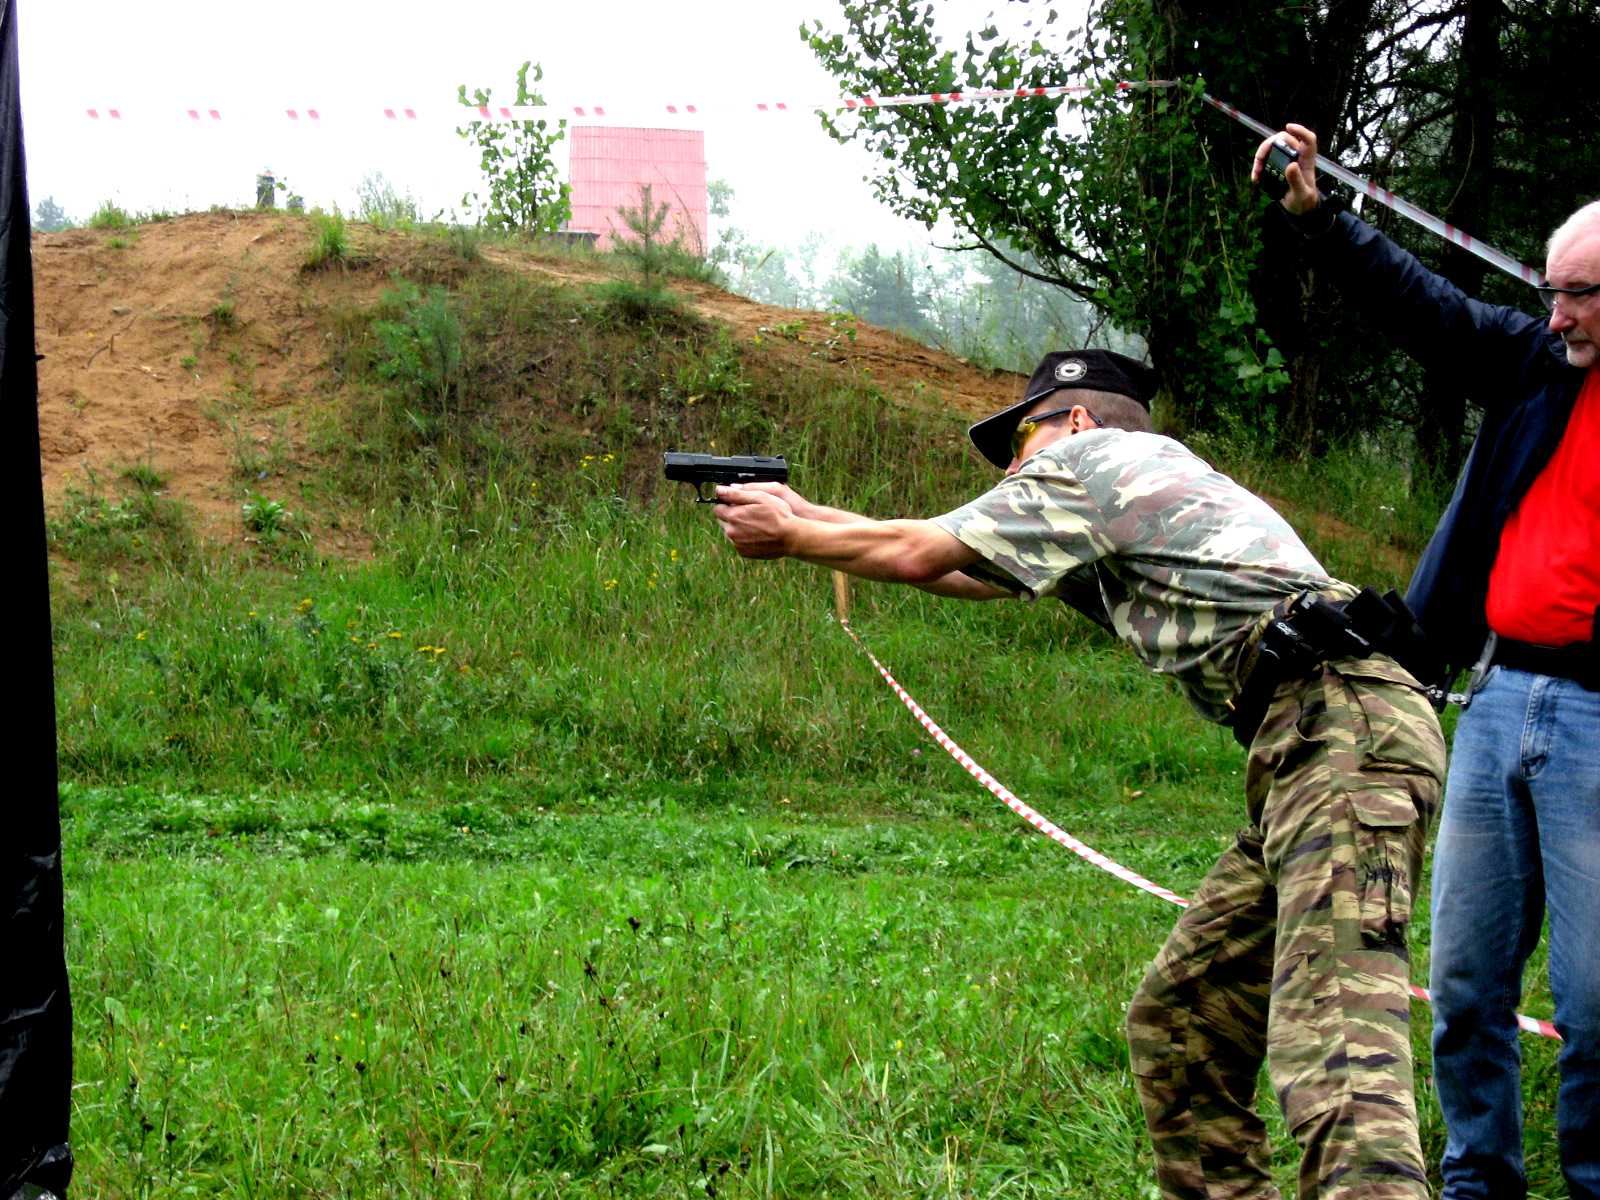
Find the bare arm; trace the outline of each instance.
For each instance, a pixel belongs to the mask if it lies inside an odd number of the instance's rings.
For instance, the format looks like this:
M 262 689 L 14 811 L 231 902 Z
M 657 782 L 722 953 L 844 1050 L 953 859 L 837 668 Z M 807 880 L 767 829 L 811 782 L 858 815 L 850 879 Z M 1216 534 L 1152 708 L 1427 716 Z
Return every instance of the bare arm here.
M 950 598 L 980 601 L 1017 598 L 1014 594 L 959 571 L 953 571 L 933 581 L 912 585 L 932 594 Z
M 976 552 L 929 520 L 878 521 L 828 508 L 820 511 L 838 516 L 801 516 L 773 487 L 718 487 L 716 516 L 726 535 L 742 556 L 758 558 L 792 557 L 868 579 L 910 584 L 940 595 L 969 599 L 994 599 L 1009 594 L 963 574 L 961 569 L 979 560 Z M 808 513 L 818 508 L 802 501 Z

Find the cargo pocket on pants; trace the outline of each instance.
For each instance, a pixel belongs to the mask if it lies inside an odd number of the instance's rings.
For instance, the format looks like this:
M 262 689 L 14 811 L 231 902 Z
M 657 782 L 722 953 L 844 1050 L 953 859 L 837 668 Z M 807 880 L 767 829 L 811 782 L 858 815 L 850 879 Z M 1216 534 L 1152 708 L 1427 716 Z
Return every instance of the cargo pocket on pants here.
M 1397 778 L 1349 793 L 1355 826 L 1359 924 L 1363 942 L 1370 947 L 1393 947 L 1403 950 L 1406 932 L 1412 913 L 1415 862 L 1420 858 L 1420 847 L 1416 845 L 1419 814 L 1405 781 Z

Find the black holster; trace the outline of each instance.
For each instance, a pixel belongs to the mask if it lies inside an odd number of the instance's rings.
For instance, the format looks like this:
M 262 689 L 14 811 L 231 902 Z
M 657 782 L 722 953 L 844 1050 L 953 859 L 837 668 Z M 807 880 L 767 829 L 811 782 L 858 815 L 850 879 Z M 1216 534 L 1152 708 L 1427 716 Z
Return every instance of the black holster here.
M 1385 654 L 1417 679 L 1436 708 L 1444 707 L 1444 668 L 1402 598 L 1394 590 L 1382 595 L 1366 587 L 1348 602 L 1334 602 L 1309 591 L 1297 596 L 1271 618 L 1259 636 L 1242 687 L 1232 703 L 1228 725 L 1242 746 L 1249 748 L 1277 688 L 1282 682 L 1307 676 L 1329 661 Z

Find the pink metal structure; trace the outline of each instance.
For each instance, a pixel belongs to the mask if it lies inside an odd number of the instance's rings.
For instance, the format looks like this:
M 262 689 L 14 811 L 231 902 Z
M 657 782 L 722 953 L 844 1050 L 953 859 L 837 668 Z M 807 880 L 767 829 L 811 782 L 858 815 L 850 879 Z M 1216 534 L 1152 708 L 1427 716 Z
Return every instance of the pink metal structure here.
M 650 184 L 654 206 L 667 203 L 672 209 L 662 229 L 666 238 L 681 237 L 686 249 L 702 254 L 708 249 L 707 236 L 708 209 L 704 131 L 694 130 L 576 126 L 568 128 L 571 141 L 569 165 L 572 214 L 570 230 L 597 233 L 597 249 L 608 249 L 614 239 L 633 240 L 634 236 L 617 210 L 641 207 L 641 185 Z

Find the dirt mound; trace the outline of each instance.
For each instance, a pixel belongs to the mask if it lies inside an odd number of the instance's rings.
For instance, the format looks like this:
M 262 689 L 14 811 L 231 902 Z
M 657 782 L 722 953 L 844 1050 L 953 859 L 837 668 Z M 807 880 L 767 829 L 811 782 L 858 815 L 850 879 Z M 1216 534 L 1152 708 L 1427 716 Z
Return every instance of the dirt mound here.
M 308 218 L 280 213 L 218 213 L 192 215 L 124 230 L 74 230 L 33 237 L 39 362 L 41 456 L 47 506 L 56 511 L 70 489 L 110 494 L 129 467 L 161 476 L 166 492 L 191 506 L 201 535 L 220 541 L 244 537 L 238 506 L 269 479 L 292 480 L 313 455 L 312 434 L 339 397 L 329 358 L 329 318 L 342 307 L 369 304 L 422 253 L 449 253 L 435 240 L 350 224 L 352 250 L 366 265 L 356 271 L 304 271 L 314 234 Z M 1014 374 L 981 370 L 900 336 L 837 316 L 763 306 L 706 285 L 678 283 L 673 286 L 706 318 L 728 325 L 737 339 L 779 359 L 815 366 L 819 359 L 870 376 L 886 395 L 902 403 L 979 415 L 1016 398 L 1022 381 Z M 483 255 L 497 265 L 581 283 L 606 278 L 604 261 L 542 256 L 493 245 Z M 319 537 L 319 547 L 332 553 L 361 553 L 364 539 L 347 527 Z

